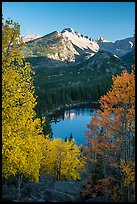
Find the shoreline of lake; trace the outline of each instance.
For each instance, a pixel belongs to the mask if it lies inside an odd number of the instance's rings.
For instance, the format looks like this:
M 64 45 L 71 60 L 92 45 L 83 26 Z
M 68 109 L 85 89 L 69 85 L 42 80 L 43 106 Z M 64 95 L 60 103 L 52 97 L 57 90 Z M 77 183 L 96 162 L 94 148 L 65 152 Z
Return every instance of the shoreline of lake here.
M 55 108 L 51 111 L 47 111 L 47 113 L 46 114 L 51 117 L 52 116 L 58 112 L 63 111 L 74 108 L 82 108 L 89 107 L 94 109 L 99 108 L 99 103 L 96 101 L 94 101 L 90 103 L 88 102 L 81 102 L 77 103 L 69 104 L 62 105 L 56 108 Z

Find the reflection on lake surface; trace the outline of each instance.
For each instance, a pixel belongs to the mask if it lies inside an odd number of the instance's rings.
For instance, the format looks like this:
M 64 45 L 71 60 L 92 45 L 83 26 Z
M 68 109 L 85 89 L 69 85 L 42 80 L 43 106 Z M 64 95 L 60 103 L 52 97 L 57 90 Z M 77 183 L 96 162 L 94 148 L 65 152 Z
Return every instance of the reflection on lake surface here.
M 77 145 L 83 144 L 84 146 L 86 143 L 86 137 L 85 132 L 87 129 L 87 123 L 88 125 L 90 121 L 94 114 L 94 109 L 88 108 L 79 108 L 75 109 L 72 109 L 61 112 L 58 116 L 57 114 L 56 117 L 52 118 L 51 123 L 52 130 L 53 134 L 53 138 L 61 138 L 65 140 L 66 136 L 69 140 L 69 138 L 72 133 L 73 138 L 74 138 Z

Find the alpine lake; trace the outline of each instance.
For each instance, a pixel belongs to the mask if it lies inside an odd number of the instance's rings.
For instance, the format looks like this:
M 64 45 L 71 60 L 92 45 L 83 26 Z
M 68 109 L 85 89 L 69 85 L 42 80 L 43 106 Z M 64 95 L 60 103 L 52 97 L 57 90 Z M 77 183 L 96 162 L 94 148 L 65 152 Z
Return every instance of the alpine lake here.
M 95 110 L 99 109 L 95 106 L 88 106 L 90 105 L 82 107 L 81 106 L 70 108 L 65 109 L 60 111 L 58 111 L 53 115 L 52 116 L 50 120 L 52 131 L 52 139 L 56 138 L 60 138 L 64 140 L 69 138 L 72 137 L 74 138 L 75 142 L 78 146 L 82 144 L 82 146 L 85 146 L 86 144 L 86 137 L 87 137 L 85 133 L 88 129 L 87 126 L 90 122 L 92 118 L 94 115 L 94 110 Z

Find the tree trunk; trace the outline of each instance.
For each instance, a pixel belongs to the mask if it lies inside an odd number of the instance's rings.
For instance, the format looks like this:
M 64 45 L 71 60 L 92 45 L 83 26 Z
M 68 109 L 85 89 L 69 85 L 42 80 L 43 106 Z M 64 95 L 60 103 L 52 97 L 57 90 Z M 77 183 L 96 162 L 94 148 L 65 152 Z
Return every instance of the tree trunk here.
M 128 188 L 128 202 L 132 202 L 132 185 L 133 184 L 129 183 Z
M 125 199 L 124 194 L 124 186 L 121 180 L 121 202 L 124 202 Z
M 103 168 L 103 172 L 104 178 L 107 178 L 106 167 L 105 155 L 104 157 Z
M 23 175 L 24 174 L 18 174 L 18 178 L 17 176 L 18 182 L 18 188 L 17 186 L 18 190 L 18 201 L 20 199 L 21 193 L 21 186 Z

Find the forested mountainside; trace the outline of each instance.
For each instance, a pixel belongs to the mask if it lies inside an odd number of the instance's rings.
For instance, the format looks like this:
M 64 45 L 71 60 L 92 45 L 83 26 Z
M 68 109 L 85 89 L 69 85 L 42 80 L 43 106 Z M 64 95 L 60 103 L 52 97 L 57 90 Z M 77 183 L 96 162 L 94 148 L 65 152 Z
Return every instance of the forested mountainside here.
M 125 55 L 120 58 L 126 62 L 131 63 L 129 64 L 134 64 L 135 62 L 135 49 L 134 49 Z
M 50 60 L 46 57 L 29 57 L 25 60 L 30 62 L 32 67 L 35 72 L 34 81 L 38 103 L 37 107 L 38 115 L 50 109 L 66 104 L 71 104 L 81 102 L 87 102 L 91 103 L 93 101 L 97 101 L 101 95 L 105 94 L 111 86 L 112 80 L 112 75 L 117 75 L 115 74 L 121 73 L 122 70 L 127 69 L 129 72 L 131 69 L 131 65 L 132 63 L 124 61 L 124 60 L 106 51 L 98 51 L 94 56 L 89 58 L 78 64 L 77 63 L 72 65 L 67 66 L 53 67 L 47 66 L 47 60 Z M 60 63 L 60 61 L 54 60 L 55 61 Z
M 41 37 L 38 35 L 34 35 L 34 37 L 27 41 L 26 45 L 23 49 L 23 53 L 27 61 L 31 63 L 32 68 L 35 72 L 34 78 L 34 82 L 36 89 L 37 100 L 38 102 L 37 107 L 37 111 L 38 115 L 40 115 L 51 109 L 68 104 L 78 103 L 83 102 L 90 102 L 97 101 L 101 95 L 105 94 L 111 86 L 112 82 L 112 75 L 116 75 L 126 68 L 130 72 L 131 66 L 134 62 L 134 58 L 135 54 L 134 52 L 135 42 L 134 37 L 118 40 L 115 42 L 111 42 L 108 40 L 101 37 L 95 40 L 83 35 L 76 31 L 71 28 L 64 28 L 61 32 L 55 31 Z M 33 36 L 23 37 L 23 41 L 25 41 Z

